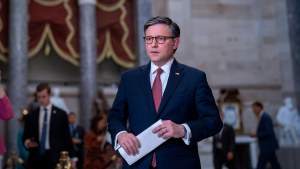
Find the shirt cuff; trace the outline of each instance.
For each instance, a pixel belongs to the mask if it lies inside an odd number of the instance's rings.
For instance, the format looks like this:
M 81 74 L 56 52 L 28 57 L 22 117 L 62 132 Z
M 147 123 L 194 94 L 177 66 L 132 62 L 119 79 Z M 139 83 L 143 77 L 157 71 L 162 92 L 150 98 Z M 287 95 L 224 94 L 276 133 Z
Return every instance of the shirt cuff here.
M 120 149 L 120 145 L 119 145 L 117 140 L 119 139 L 117 139 L 120 134 L 128 131 L 121 131 L 118 133 L 117 134 L 115 138 L 114 144 L 114 148 L 116 151 L 119 147 Z
M 28 139 L 26 139 L 24 143 L 25 148 L 29 149 L 29 148 L 28 144 L 30 140 Z
M 72 157 L 71 160 L 77 162 L 78 161 L 78 157 Z
M 191 130 L 187 124 L 186 123 L 182 124 L 180 124 L 184 126 L 187 131 L 186 133 L 186 137 L 182 138 L 186 145 L 189 145 L 190 143 L 190 139 L 192 136 Z

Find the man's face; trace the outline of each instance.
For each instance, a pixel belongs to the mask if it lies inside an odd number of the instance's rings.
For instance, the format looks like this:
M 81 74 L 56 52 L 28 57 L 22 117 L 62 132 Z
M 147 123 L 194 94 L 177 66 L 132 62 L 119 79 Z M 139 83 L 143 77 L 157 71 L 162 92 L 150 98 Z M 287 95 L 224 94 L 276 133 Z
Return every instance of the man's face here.
M 76 120 L 76 116 L 74 114 L 70 114 L 68 117 L 69 123 L 71 124 L 75 124 Z
M 37 98 L 39 105 L 45 107 L 49 105 L 50 101 L 50 97 L 51 97 L 47 90 L 48 89 L 45 89 L 39 92 L 37 92 Z
M 106 125 L 106 121 L 107 120 L 103 119 L 99 121 L 98 120 L 97 126 L 98 130 L 102 130 L 105 129 Z
M 160 67 L 166 63 L 173 57 L 174 49 L 177 49 L 178 46 L 180 41 L 179 37 L 174 39 L 170 38 L 166 39 L 166 41 L 162 44 L 158 44 L 154 38 L 152 43 L 150 44 L 146 44 L 145 42 L 146 50 L 147 54 L 150 60 L 156 65 Z M 171 33 L 169 29 L 169 26 L 164 24 L 155 24 L 157 25 L 149 26 L 147 29 L 145 33 L 145 37 L 149 36 L 153 37 L 162 36 L 170 37 Z
M 254 105 L 253 107 L 252 105 L 252 109 L 255 114 L 255 115 L 259 115 L 259 114 L 261 110 L 261 108 L 259 107 Z

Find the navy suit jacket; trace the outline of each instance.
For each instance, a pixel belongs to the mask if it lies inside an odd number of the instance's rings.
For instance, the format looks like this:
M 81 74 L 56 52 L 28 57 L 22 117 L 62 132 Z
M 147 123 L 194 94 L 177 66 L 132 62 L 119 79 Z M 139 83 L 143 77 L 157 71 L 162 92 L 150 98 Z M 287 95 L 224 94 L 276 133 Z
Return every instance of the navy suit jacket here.
M 157 169 L 187 169 L 201 169 L 197 146 L 197 142 L 214 135 L 220 131 L 223 125 L 219 115 L 219 112 L 204 72 L 178 63 L 175 59 L 171 67 L 169 78 L 158 112 L 156 112 L 153 99 L 150 81 L 150 71 L 151 63 L 126 72 L 122 74 L 117 94 L 112 107 L 109 113 L 108 120 L 108 130 L 112 137 L 112 141 L 115 141 L 116 134 L 122 131 L 127 131 L 136 135 L 140 133 L 158 120 L 170 120 L 178 124 L 186 123 L 190 127 L 192 135 L 190 145 L 186 145 L 181 138 L 178 139 L 172 138 L 167 141 L 154 150 L 156 154 L 157 164 Z M 150 167 L 153 151 L 129 167 L 125 161 L 122 168 L 133 168 L 146 169 Z
M 271 117 L 266 113 L 264 112 L 262 115 L 258 125 L 257 132 L 257 136 L 261 153 L 265 153 L 274 152 L 279 148 L 278 142 L 275 135 L 273 128 L 273 125 Z
M 75 156 L 73 144 L 71 139 L 67 116 L 66 112 L 59 108 L 52 105 L 51 111 L 51 115 L 49 133 L 49 139 L 51 156 L 54 163 L 58 163 L 59 162 L 60 154 L 61 151 L 68 151 L 70 157 L 74 157 Z M 34 139 L 35 141 L 39 143 L 39 120 L 40 108 L 36 108 L 32 113 L 31 111 L 26 120 L 24 130 L 23 141 L 24 143 L 26 139 Z M 29 164 L 32 164 L 39 160 L 39 149 L 38 147 L 36 148 L 30 148 L 29 151 Z

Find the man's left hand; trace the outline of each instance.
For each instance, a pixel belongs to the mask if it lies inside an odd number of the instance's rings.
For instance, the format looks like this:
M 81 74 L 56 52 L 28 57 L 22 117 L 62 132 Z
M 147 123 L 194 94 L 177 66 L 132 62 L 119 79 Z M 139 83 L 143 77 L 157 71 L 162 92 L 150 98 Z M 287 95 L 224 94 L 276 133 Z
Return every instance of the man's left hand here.
M 159 134 L 158 135 L 159 137 L 163 137 L 164 139 L 168 139 L 173 137 L 174 138 L 181 138 L 185 136 L 185 132 L 182 130 L 182 126 L 173 122 L 170 120 L 164 120 L 162 124 L 153 129 L 153 133 Z
M 233 159 L 234 155 L 233 152 L 228 152 L 227 155 L 227 160 L 229 160 L 229 161 Z
M 71 160 L 71 168 L 73 169 L 77 169 L 76 162 L 75 160 Z

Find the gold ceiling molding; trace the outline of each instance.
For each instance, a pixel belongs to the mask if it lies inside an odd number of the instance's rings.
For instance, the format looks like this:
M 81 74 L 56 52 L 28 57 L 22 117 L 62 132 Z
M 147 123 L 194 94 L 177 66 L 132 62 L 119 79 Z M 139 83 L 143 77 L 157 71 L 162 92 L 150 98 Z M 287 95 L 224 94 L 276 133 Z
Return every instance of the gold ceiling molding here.
M 32 0 L 41 5 L 48 6 L 55 6 L 60 4 L 64 2 L 67 2 L 69 0 Z
M 41 4 L 44 6 L 54 6 L 63 5 L 64 9 L 65 9 L 67 14 L 65 20 L 65 22 L 67 26 L 69 32 L 65 41 L 66 46 L 70 53 L 70 54 L 67 53 L 62 50 L 61 49 L 57 43 L 54 37 L 54 34 L 50 24 L 45 22 L 45 26 L 42 34 L 37 44 L 30 50 L 29 55 L 30 58 L 36 55 L 42 48 L 44 44 L 49 48 L 49 46 L 46 42 L 47 37 L 49 38 L 51 45 L 58 54 L 61 57 L 76 66 L 79 66 L 79 61 L 78 63 L 77 58 L 79 58 L 79 55 L 74 48 L 71 41 L 75 38 L 75 29 L 71 22 L 71 19 L 73 15 L 72 9 L 68 3 L 68 0 L 46 0 L 48 2 L 44 3 L 45 0 L 34 0 L 36 2 L 38 1 L 39 6 Z M 49 54 L 49 50 L 45 49 L 45 54 Z
M 126 42 L 128 38 L 129 34 L 129 30 L 126 24 L 125 20 L 127 13 L 127 11 L 124 5 L 125 4 L 125 0 L 121 0 L 112 5 L 109 5 L 101 3 L 98 0 L 97 5 L 97 7 L 102 10 L 106 12 L 113 12 L 119 10 L 121 11 L 121 15 L 119 19 L 119 22 L 124 32 L 124 33 L 121 39 L 121 45 L 130 59 L 135 60 L 135 56 L 134 55 L 131 51 Z M 129 62 L 123 61 L 115 52 L 112 45 L 111 38 L 111 34 L 109 29 L 105 33 L 105 41 L 103 50 L 97 60 L 97 63 L 101 63 L 104 60 L 105 56 L 108 58 L 112 57 L 115 62 L 120 65 L 126 68 L 130 68 L 134 67 L 134 64 Z
M 115 54 L 111 45 L 111 40 L 110 31 L 108 30 L 106 30 L 105 35 L 105 40 L 103 50 L 101 54 L 100 53 L 100 57 L 97 58 L 97 63 L 101 63 L 104 59 L 105 58 L 109 58 L 113 55 L 117 56 L 115 55 L 117 54 Z
M 97 62 L 97 63 L 101 63 L 104 59 L 104 58 L 108 58 L 112 57 L 115 62 L 120 65 L 126 68 L 130 68 L 134 67 L 134 63 L 126 62 L 122 60 L 118 57 L 117 56 L 117 55 L 113 49 L 111 41 L 111 38 L 110 31 L 107 30 L 105 33 L 105 42 L 103 50 L 101 54 L 100 53 L 100 57 L 98 57 Z
M 72 57 L 79 58 L 79 55 L 73 47 L 73 44 L 72 46 L 71 42 L 75 35 L 75 29 L 71 22 L 71 20 L 73 13 L 71 8 L 66 1 L 64 4 L 64 6 L 68 14 L 65 20 L 66 23 L 68 28 L 69 28 L 70 32 L 67 37 L 66 42 L 67 47 L 72 55 L 74 56 Z
M 120 0 L 113 5 L 109 5 L 102 3 L 98 1 L 97 2 L 97 7 L 102 10 L 106 12 L 112 12 L 117 10 L 124 6 L 125 0 Z
M 1 52 L 6 53 L 8 52 L 7 47 L 6 49 L 0 41 L 0 46 Z
M 6 49 L 2 43 L 2 41 L 0 41 L 0 52 L 1 50 L 0 56 L 0 60 L 4 62 L 7 62 L 7 58 L 3 55 L 7 54 L 8 50 L 7 47 Z M 3 21 L 1 16 L 0 19 L 0 33 L 2 31 L 4 26 L 3 25 Z M 0 11 L 3 7 L 0 1 Z
M 30 58 L 37 54 L 41 49 L 45 43 L 46 42 L 46 38 L 48 37 L 50 41 L 52 46 L 58 54 L 60 56 L 64 59 L 68 61 L 74 65 L 77 66 L 79 66 L 79 62 L 75 59 L 74 58 L 69 56 L 70 55 L 66 53 L 59 48 L 56 42 L 52 32 L 49 24 L 46 24 L 41 37 L 38 43 L 31 51 L 30 49 L 29 56 Z
M 2 55 L 0 53 L 0 60 L 5 63 L 7 63 L 7 58 L 6 58 Z
M 2 41 L 0 41 L 0 49 L 1 53 L 0 56 L 0 60 L 4 62 L 7 62 L 7 58 L 2 55 L 8 54 L 7 53 L 8 49 L 4 47 L 4 44 L 3 46 Z M 3 29 L 3 22 L 1 16 L 0 19 L 0 33 Z
M 36 56 L 42 49 L 46 55 L 49 55 L 52 49 L 58 54 L 58 56 L 76 66 L 79 66 L 79 58 L 80 58 L 78 42 L 75 38 L 79 38 L 76 33 L 77 31 L 77 22 L 73 19 L 77 19 L 77 15 L 74 14 L 73 7 L 77 2 L 77 0 L 27 0 L 34 5 L 32 9 L 37 9 L 37 12 L 29 12 L 30 17 L 35 17 L 32 15 L 37 15 L 37 18 L 29 20 L 31 31 L 37 30 L 37 32 L 30 32 L 29 42 L 30 48 L 28 52 L 28 59 Z M 106 27 L 104 32 L 100 32 L 100 36 L 104 36 L 104 42 L 103 47 L 97 46 L 99 53 L 97 55 L 97 63 L 101 63 L 106 58 L 111 58 L 114 62 L 123 67 L 128 68 L 134 67 L 136 59 L 131 48 L 132 43 L 132 39 L 128 39 L 131 35 L 131 30 L 128 29 L 132 26 L 126 23 L 126 20 L 132 17 L 128 15 L 127 0 L 119 0 L 109 4 L 107 4 L 97 1 L 96 8 L 101 11 L 99 12 L 110 13 L 115 16 L 117 15 L 113 22 L 117 25 L 117 29 L 122 31 L 121 35 L 112 34 L 113 28 Z M 61 15 L 60 20 L 57 24 L 47 20 L 54 19 L 49 16 L 39 17 L 39 12 L 46 13 L 42 11 L 53 12 L 57 5 L 58 12 L 61 11 L 60 13 L 54 13 L 54 17 Z M 0 43 L 0 61 L 8 61 L 7 55 L 8 49 L 6 49 L 2 40 Z M 6 28 L 3 22 L 3 18 L 0 17 L 0 31 Z M 113 44 L 115 42 L 120 49 L 117 49 Z M 62 36 L 59 35 L 63 32 Z M 49 10 L 46 8 L 49 7 Z
M 1 16 L 0 18 L 0 33 L 2 31 L 3 27 L 3 22 Z M 1 7 L 0 9 L 1 11 Z
M 125 22 L 125 18 L 127 14 L 127 11 L 125 7 L 123 6 L 121 9 L 122 13 L 119 22 L 120 20 L 120 23 L 124 31 L 124 34 L 122 38 L 121 43 L 123 47 L 127 54 L 128 54 L 129 58 L 134 60 L 135 59 L 134 55 L 131 51 L 129 47 L 127 45 L 126 40 L 128 39 L 129 35 L 129 30 Z

